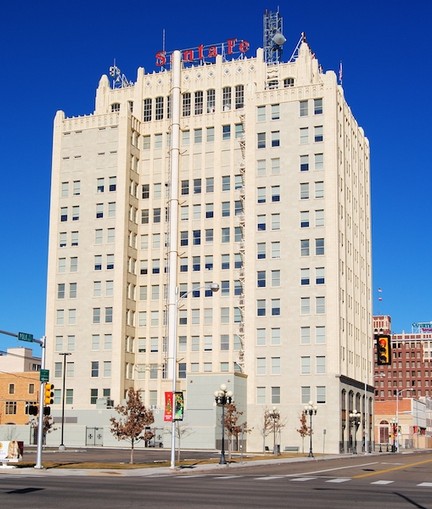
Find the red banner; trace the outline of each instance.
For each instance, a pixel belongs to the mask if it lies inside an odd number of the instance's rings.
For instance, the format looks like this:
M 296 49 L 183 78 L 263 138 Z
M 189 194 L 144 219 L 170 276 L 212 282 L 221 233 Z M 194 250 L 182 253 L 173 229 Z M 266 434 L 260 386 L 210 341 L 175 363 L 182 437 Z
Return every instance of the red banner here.
M 173 418 L 173 393 L 171 392 L 165 392 L 165 402 L 164 417 L 164 421 L 168 422 L 172 422 Z

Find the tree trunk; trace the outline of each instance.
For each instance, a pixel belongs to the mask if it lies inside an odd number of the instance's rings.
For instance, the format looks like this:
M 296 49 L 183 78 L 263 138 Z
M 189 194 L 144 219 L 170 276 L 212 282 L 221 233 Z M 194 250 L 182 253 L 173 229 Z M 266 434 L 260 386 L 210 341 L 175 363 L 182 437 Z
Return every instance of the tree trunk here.
M 130 464 L 133 464 L 134 462 L 134 438 L 132 438 L 131 441 L 131 449 L 130 460 Z

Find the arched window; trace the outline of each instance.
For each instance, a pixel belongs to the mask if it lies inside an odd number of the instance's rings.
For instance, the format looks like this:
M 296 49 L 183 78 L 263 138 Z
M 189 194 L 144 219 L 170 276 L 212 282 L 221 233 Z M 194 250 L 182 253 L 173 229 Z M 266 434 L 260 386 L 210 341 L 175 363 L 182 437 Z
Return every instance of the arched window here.
M 285 78 L 284 81 L 284 88 L 293 87 L 294 85 L 294 78 L 290 78 Z
M 111 106 L 111 112 L 119 112 L 120 110 L 120 103 L 113 103 Z

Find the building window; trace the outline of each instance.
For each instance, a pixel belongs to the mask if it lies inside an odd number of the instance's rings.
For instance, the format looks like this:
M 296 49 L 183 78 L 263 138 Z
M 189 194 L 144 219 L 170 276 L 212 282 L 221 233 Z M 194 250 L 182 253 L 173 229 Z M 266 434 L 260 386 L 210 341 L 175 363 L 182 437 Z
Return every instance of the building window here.
M 322 142 L 323 140 L 323 126 L 315 126 L 314 129 L 314 141 L 317 142 Z
M 259 375 L 266 375 L 266 358 L 264 357 L 259 357 L 257 358 L 256 359 L 256 374 Z
M 236 85 L 235 88 L 235 109 L 240 109 L 244 107 L 244 85 Z
M 279 147 L 280 145 L 280 131 L 272 131 L 271 134 L 271 146 L 274 147 Z
M 323 99 L 321 98 L 316 98 L 318 99 L 314 99 L 314 114 L 316 115 L 323 114 Z
M 281 307 L 280 306 L 280 299 L 271 299 L 271 312 L 272 316 L 279 316 Z
M 91 377 L 98 377 L 99 375 L 99 361 L 92 361 L 91 364 Z
M 231 110 L 231 98 L 232 92 L 231 87 L 224 87 L 222 91 L 222 101 L 223 111 L 227 111 Z
M 325 297 L 321 296 L 322 297 L 316 297 L 316 313 L 319 314 L 324 314 L 325 312 Z
M 308 127 L 302 127 L 304 128 L 300 128 L 300 144 L 307 144 L 308 142 L 308 136 L 309 132 L 308 131 Z
M 300 241 L 301 245 L 301 256 L 309 256 L 310 252 L 310 243 L 309 239 L 304 239 Z
M 90 389 L 90 404 L 94 405 L 97 403 L 98 395 L 98 390 L 97 388 L 95 389 Z
M 309 217 L 309 211 L 301 211 L 300 214 L 300 227 L 303 228 L 308 228 L 310 224 Z
M 311 372 L 311 361 L 310 356 L 301 356 L 301 374 L 304 375 L 309 375 Z
M 187 93 L 183 93 L 182 98 L 183 104 L 182 102 L 183 116 L 186 117 L 187 117 L 191 115 L 191 95 L 188 91 Z
M 214 113 L 215 111 L 215 89 L 211 89 L 207 90 L 207 113 Z
M 300 158 L 300 171 L 309 171 L 309 155 L 301 155 Z
M 315 329 L 315 340 L 316 344 L 324 344 L 326 343 L 326 339 L 325 326 L 317 326 Z
M 315 161 L 315 170 L 322 170 L 324 167 L 324 154 L 320 153 L 318 153 L 314 155 Z
M 222 191 L 229 191 L 230 189 L 230 177 L 229 175 L 227 176 L 222 176 Z
M 266 314 L 266 303 L 265 299 L 258 299 L 257 302 L 257 316 L 265 316 Z
M 148 122 L 152 120 L 152 100 L 151 98 L 147 98 L 145 99 L 144 100 L 144 107 L 143 118 L 144 122 Z
M 266 271 L 257 271 L 257 287 L 265 287 L 266 285 Z
M 326 402 L 326 387 L 324 386 L 317 386 L 316 389 L 316 400 L 318 404 L 325 404 Z
M 265 259 L 266 257 L 266 243 L 264 242 L 260 242 L 262 243 L 257 243 L 257 259 Z
M 302 200 L 309 199 L 309 183 L 300 183 L 300 199 Z
M 315 198 L 320 199 L 320 198 L 324 198 L 324 182 L 320 181 L 316 181 L 318 182 L 315 182 Z
M 203 112 L 203 91 L 197 91 L 196 90 L 194 100 L 195 98 L 194 111 L 195 115 L 201 115 Z
M 323 255 L 325 254 L 324 239 L 325 238 L 319 238 L 315 239 L 315 254 L 318 255 Z
M 13 415 L 17 414 L 17 402 L 15 401 L 6 401 L 5 404 L 5 414 L 8 415 Z
M 304 345 L 310 344 L 311 339 L 310 332 L 310 328 L 309 326 L 305 326 L 300 328 L 300 342 L 303 346 Z
M 325 284 L 325 268 L 323 267 L 318 267 L 315 269 L 316 273 L 316 279 L 315 281 L 317 285 L 320 285 Z
M 317 356 L 316 359 L 316 373 L 319 374 L 325 374 L 326 372 L 326 360 L 325 356 Z
M 284 88 L 294 87 L 294 78 L 290 78 L 292 77 L 288 78 L 285 78 L 284 81 Z
M 272 104 L 271 107 L 271 120 L 278 120 L 280 117 L 280 105 L 278 104 Z
M 161 120 L 163 119 L 164 109 L 164 97 L 162 96 L 158 96 L 160 97 L 156 97 L 155 102 L 155 120 Z
M 308 100 L 301 100 L 299 104 L 299 113 L 300 117 L 308 116 Z
M 308 404 L 311 400 L 311 390 L 310 386 L 302 386 L 301 389 L 301 404 L 306 405 L 304 404 Z
M 264 132 L 260 133 L 257 133 L 257 147 L 258 149 L 262 149 L 266 147 L 266 133 Z
M 303 285 L 309 285 L 310 283 L 310 269 L 308 268 L 301 268 L 301 279 L 300 284 Z
M 302 297 L 301 300 L 301 308 L 300 310 L 302 315 L 305 315 L 310 314 L 310 297 Z
M 223 125 L 222 128 L 222 140 L 229 140 L 231 136 L 231 127 L 228 123 L 228 125 Z
M 272 186 L 271 189 L 271 198 L 272 202 L 279 202 L 280 200 L 280 186 L 278 185 L 276 186 Z
M 275 387 L 271 387 L 271 403 L 274 404 L 280 404 L 281 400 L 280 387 L 276 386 Z

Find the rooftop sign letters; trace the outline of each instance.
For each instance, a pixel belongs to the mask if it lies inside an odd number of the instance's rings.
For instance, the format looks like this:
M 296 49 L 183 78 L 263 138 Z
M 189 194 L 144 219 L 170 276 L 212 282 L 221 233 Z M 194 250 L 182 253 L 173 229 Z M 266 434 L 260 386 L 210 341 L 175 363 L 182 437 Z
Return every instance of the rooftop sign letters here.
M 243 55 L 249 50 L 250 45 L 248 41 L 232 38 L 223 43 L 205 46 L 202 44 L 195 48 L 181 50 L 182 62 L 191 64 L 198 63 L 202 63 L 210 60 L 213 61 L 219 55 L 224 57 L 238 54 Z M 172 54 L 165 51 L 160 51 L 155 54 L 156 60 L 156 66 L 163 67 L 168 63 L 170 63 L 170 55 Z
M 412 327 L 420 330 L 423 332 L 432 332 L 432 322 L 418 322 L 412 324 Z

